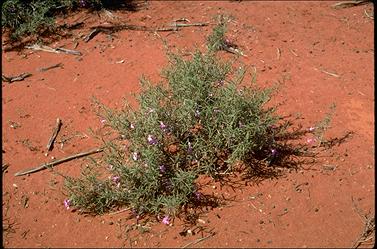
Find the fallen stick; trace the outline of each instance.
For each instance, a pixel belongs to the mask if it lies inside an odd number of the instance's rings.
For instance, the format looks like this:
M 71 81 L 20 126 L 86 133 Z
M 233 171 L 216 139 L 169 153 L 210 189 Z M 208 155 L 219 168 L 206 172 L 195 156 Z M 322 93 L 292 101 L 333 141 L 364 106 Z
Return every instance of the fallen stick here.
M 32 173 L 38 172 L 38 171 L 46 169 L 62 163 L 65 162 L 78 158 L 90 155 L 91 154 L 102 152 L 104 150 L 101 148 L 97 148 L 89 151 L 76 154 L 58 160 L 43 164 L 42 165 L 28 170 L 22 171 L 15 173 L 15 176 L 20 176 Z
M 357 240 L 354 244 L 352 248 L 358 248 L 359 246 L 367 241 L 375 238 L 374 233 L 375 235 L 375 217 L 373 216 L 369 216 L 365 214 L 362 213 L 362 212 L 357 206 L 353 198 L 353 196 L 351 196 L 352 203 L 353 205 L 353 209 L 355 210 L 362 220 L 364 224 L 364 228 L 362 233 L 360 235 Z
M 61 63 L 59 63 L 51 66 L 50 66 L 42 68 L 39 68 L 38 71 L 40 72 L 44 72 L 54 68 L 61 67 L 64 65 Z
M 179 26 L 180 27 L 201 26 L 206 26 L 210 23 L 200 23 L 184 24 L 176 23 L 171 25 L 172 27 L 153 28 L 145 27 L 147 26 L 128 25 L 128 24 L 112 26 L 95 26 L 91 27 L 92 31 L 88 34 L 84 40 L 88 41 L 94 37 L 94 36 L 100 32 L 109 33 L 115 32 L 123 30 L 147 31 L 158 32 L 177 31 Z
M 78 55 L 82 55 L 82 53 L 78 51 L 66 49 L 64 48 L 56 48 L 55 50 L 59 52 L 61 51 L 62 52 L 67 54 Z
M 191 21 L 185 18 L 178 18 L 180 19 L 175 19 L 174 22 L 189 22 Z
M 52 147 L 53 144 L 59 131 L 62 124 L 61 120 L 59 119 L 61 118 L 57 118 L 55 127 L 54 127 L 52 136 L 50 138 L 47 144 L 47 150 L 50 151 L 51 151 Z
M 3 174 L 8 168 L 10 166 L 6 163 L 3 163 L 5 164 L 2 164 L 2 170 Z
M 117 211 L 106 214 L 108 215 L 113 215 L 118 214 L 129 210 L 132 208 L 124 208 L 124 209 Z
M 372 2 L 369 0 L 361 0 L 359 1 L 349 1 L 339 2 L 331 6 L 334 8 L 337 9 L 343 8 L 352 7 L 368 3 L 368 2 Z
M 374 20 L 374 15 L 372 15 L 368 14 L 366 10 L 364 10 L 365 15 L 369 18 Z M 373 13 L 373 12 L 374 11 L 370 12 Z
M 224 46 L 223 49 L 225 51 L 233 54 L 240 55 L 246 57 L 248 56 L 244 55 L 242 51 L 236 48 L 234 48 L 230 46 Z
M 338 77 L 336 78 L 340 77 L 340 76 L 334 73 L 329 72 L 324 70 L 319 70 L 324 73 L 325 73 L 334 77 Z
M 207 236 L 196 240 L 189 243 L 182 247 L 180 248 L 187 248 L 188 246 L 196 244 L 209 238 L 215 235 L 213 232 L 212 234 L 211 234 Z
M 95 28 L 85 37 L 84 41 L 87 42 L 88 42 L 92 39 L 99 33 L 101 32 L 101 30 L 97 28 Z
M 81 55 L 82 53 L 78 51 L 61 48 L 53 48 L 43 45 L 33 44 L 35 45 L 29 46 L 25 46 L 25 48 L 32 49 L 32 50 L 48 52 L 53 53 L 60 53 L 62 52 L 68 54 L 77 55 Z
M 179 27 L 184 27 L 199 26 L 208 26 L 209 23 L 195 23 L 185 24 L 179 23 L 175 23 L 170 26 Z
M 2 74 L 2 80 L 7 82 L 10 83 L 14 82 L 15 81 L 22 81 L 26 78 L 32 76 L 32 74 L 27 72 L 25 73 L 23 73 L 17 76 L 10 76 L 8 77 Z
M 339 78 L 340 76 L 337 74 L 330 72 L 326 71 L 326 70 L 314 68 L 316 70 L 322 72 L 331 76 Z
M 281 56 L 281 51 L 278 47 L 277 49 L 277 60 L 279 60 Z

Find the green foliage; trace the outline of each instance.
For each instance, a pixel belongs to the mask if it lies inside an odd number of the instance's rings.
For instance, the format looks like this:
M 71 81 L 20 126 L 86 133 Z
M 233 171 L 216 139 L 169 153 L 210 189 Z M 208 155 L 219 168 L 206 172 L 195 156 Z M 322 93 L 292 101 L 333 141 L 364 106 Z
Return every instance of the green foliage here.
M 207 46 L 209 51 L 216 51 L 223 50 L 226 45 L 225 40 L 225 35 L 227 27 L 227 23 L 229 19 L 226 16 L 220 15 L 217 18 L 218 23 L 213 30 L 212 34 L 207 38 Z
M 116 133 L 120 139 L 104 143 L 105 153 L 103 160 L 110 178 L 102 183 L 92 170 L 80 180 L 69 179 L 66 186 L 69 193 L 69 198 L 74 206 L 88 212 L 99 213 L 115 205 L 124 205 L 130 207 L 136 215 L 150 214 L 175 216 L 181 212 L 183 207 L 204 200 L 197 183 L 198 175 L 205 174 L 220 180 L 224 174 L 234 171 L 235 163 L 240 162 L 247 166 L 250 161 L 259 162 L 248 170 L 253 170 L 257 167 L 265 167 L 279 160 L 276 150 L 289 151 L 283 138 L 289 127 L 288 123 L 279 126 L 280 117 L 275 114 L 275 109 L 263 107 L 270 99 L 272 89 L 261 89 L 255 86 L 246 88 L 241 86 L 246 70 L 242 67 L 234 71 L 230 64 L 217 58 L 210 38 L 207 54 L 196 50 L 189 61 L 174 53 L 169 54 L 170 65 L 163 72 L 164 81 L 153 85 L 145 76 L 140 79 L 142 91 L 137 97 L 139 105 L 135 110 L 126 102 L 125 107 L 120 110 L 113 110 L 95 101 L 100 110 L 99 114 Z M 216 26 L 214 33 L 221 29 Z
M 16 40 L 29 35 L 40 35 L 45 32 L 50 32 L 56 30 L 55 18 L 58 14 L 80 8 L 98 9 L 120 4 L 115 1 L 105 0 L 5 0 L 2 6 L 2 28 L 7 28 L 10 32 L 10 38 Z M 127 2 L 133 2 L 132 1 L 125 1 Z
M 9 28 L 12 33 L 11 37 L 15 39 L 20 37 L 24 35 L 34 34 L 40 32 L 45 29 L 51 29 L 54 25 L 54 20 L 52 17 L 52 11 L 56 9 L 58 1 L 46 0 L 48 1 L 29 1 L 13 0 L 9 0 L 4 2 L 2 6 L 2 27 Z

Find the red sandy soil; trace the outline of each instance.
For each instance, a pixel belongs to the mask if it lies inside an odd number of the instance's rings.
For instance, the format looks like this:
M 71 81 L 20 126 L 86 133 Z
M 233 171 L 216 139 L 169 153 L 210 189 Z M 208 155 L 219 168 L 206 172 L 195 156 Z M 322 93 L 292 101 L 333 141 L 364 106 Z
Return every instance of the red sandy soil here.
M 161 38 L 165 38 L 172 49 L 178 48 L 188 52 L 197 47 L 201 49 L 213 26 L 183 28 L 176 32 L 154 32 L 123 30 L 110 36 L 100 33 L 87 43 L 81 37 L 88 33 L 90 26 L 115 22 L 108 16 L 81 12 L 58 22 L 74 23 L 87 17 L 84 28 L 73 31 L 73 37 L 48 44 L 51 48 L 60 46 L 81 51 L 83 56 L 51 53 L 26 49 L 19 51 L 2 52 L 2 71 L 6 76 L 32 72 L 32 77 L 9 84 L 2 81 L 2 161 L 10 166 L 3 175 L 3 228 L 3 247 L 182 247 L 191 242 L 193 247 L 352 247 L 364 230 L 365 222 L 358 213 L 374 215 L 375 208 L 374 153 L 374 20 L 365 15 L 373 11 L 372 4 L 336 10 L 330 7 L 336 2 L 275 2 L 229 1 L 199 2 L 149 1 L 147 7 L 135 12 L 113 11 L 117 22 L 154 27 L 164 26 L 179 18 L 186 18 L 193 22 L 213 22 L 215 14 L 229 14 L 232 18 L 227 35 L 247 56 L 239 59 L 246 65 L 257 69 L 257 85 L 269 86 L 279 82 L 282 87 L 273 99 L 274 103 L 285 101 L 279 110 L 280 114 L 302 115 L 299 121 L 307 128 L 324 118 L 332 103 L 336 103 L 336 111 L 326 137 L 340 137 L 350 130 L 355 133 L 347 141 L 321 154 L 311 169 L 288 173 L 279 179 L 270 179 L 241 188 L 220 188 L 217 183 L 210 183 L 209 190 L 219 196 L 236 197 L 224 206 L 208 211 L 197 224 L 205 229 L 193 235 L 180 236 L 184 228 L 181 221 L 176 219 L 173 225 L 151 224 L 151 231 L 144 233 L 135 232 L 125 233 L 136 220 L 126 220 L 128 212 L 92 217 L 65 210 L 63 201 L 66 197 L 63 190 L 63 178 L 46 170 L 26 176 L 14 177 L 16 172 L 50 161 L 51 157 L 60 158 L 99 146 L 99 142 L 89 134 L 88 129 L 98 130 L 102 124 L 93 111 L 92 96 L 113 108 L 120 108 L 125 97 L 131 100 L 130 94 L 139 91 L 138 79 L 144 73 L 155 82 L 159 80 L 161 69 L 168 63 Z M 56 166 L 56 170 L 69 176 L 78 176 L 85 159 L 78 159 Z M 64 122 L 54 148 L 46 158 L 46 145 L 58 116 Z M 40 72 L 36 69 L 62 62 L 63 67 Z M 59 141 L 74 136 L 61 147 Z M 235 56 L 222 52 L 228 59 Z M 207 237 L 211 228 L 215 235 Z M 15 127 L 11 122 L 16 122 L 20 127 Z M 372 247 L 374 243 L 363 246 Z

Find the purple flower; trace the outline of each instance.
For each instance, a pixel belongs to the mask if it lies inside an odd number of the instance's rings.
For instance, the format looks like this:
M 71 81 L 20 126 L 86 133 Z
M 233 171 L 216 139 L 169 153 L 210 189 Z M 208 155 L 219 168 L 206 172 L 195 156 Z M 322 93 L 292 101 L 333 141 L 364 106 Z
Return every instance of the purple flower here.
M 314 138 L 307 138 L 306 142 L 309 144 L 314 142 L 317 140 Z
M 139 159 L 139 156 L 137 152 L 133 152 L 132 155 L 133 160 L 136 161 Z
M 163 224 L 168 225 L 170 224 L 170 220 L 169 216 L 165 216 L 162 221 Z
M 161 121 L 160 122 L 160 128 L 165 132 L 169 131 L 168 130 L 168 126 Z
M 187 153 L 190 154 L 193 152 L 193 149 L 191 144 L 189 140 L 188 142 L 188 146 Z
M 64 201 L 64 205 L 67 210 L 69 210 L 71 203 L 72 202 L 68 199 L 65 199 Z
M 101 124 L 104 125 L 107 121 L 104 119 L 100 119 Z
M 165 173 L 166 171 L 166 167 L 164 165 L 160 165 L 159 167 L 160 173 Z
M 79 4 L 81 7 L 85 7 L 86 5 L 86 1 L 84 0 L 79 0 Z
M 271 149 L 271 152 L 272 156 L 276 156 L 277 154 L 277 150 L 275 149 Z
M 201 111 L 197 110 L 195 112 L 195 117 L 198 117 L 196 118 L 200 117 L 200 112 Z
M 118 189 L 120 186 L 120 177 L 118 176 L 112 176 L 111 179 L 116 185 Z
M 120 177 L 118 176 L 112 176 L 111 179 L 114 183 L 116 183 L 120 182 Z
M 195 193 L 194 191 L 194 194 L 196 198 L 199 202 L 200 199 L 201 201 L 202 195 L 201 193 L 196 191 Z
M 240 120 L 239 123 L 239 128 L 244 128 L 245 126 Z
M 152 135 L 148 135 L 147 140 L 150 145 L 156 145 L 158 142 L 156 138 Z

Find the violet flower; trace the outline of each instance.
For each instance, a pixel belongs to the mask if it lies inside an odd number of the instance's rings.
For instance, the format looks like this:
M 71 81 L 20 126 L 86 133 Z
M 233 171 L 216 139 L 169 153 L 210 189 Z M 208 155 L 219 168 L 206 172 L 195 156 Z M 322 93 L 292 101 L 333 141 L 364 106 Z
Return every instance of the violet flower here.
M 150 145 L 156 145 L 158 142 L 156 138 L 152 135 L 148 135 L 147 140 Z
M 200 117 L 200 112 L 201 111 L 197 110 L 195 112 L 195 117 L 198 117 L 196 118 Z
M 165 216 L 162 221 L 163 224 L 168 225 L 170 224 L 170 220 L 169 216 Z
M 80 7 L 85 7 L 86 5 L 86 1 L 84 0 L 79 0 L 79 3 Z
M 139 159 L 139 156 L 137 152 L 133 152 L 132 155 L 133 160 L 136 161 Z
M 194 191 L 194 194 L 197 200 L 200 201 L 202 197 L 202 194 L 201 193 L 196 191 L 195 193 Z
M 164 165 L 160 165 L 159 167 L 160 173 L 165 173 L 166 171 L 166 167 Z
M 188 143 L 188 147 L 187 152 L 188 154 L 192 154 L 193 150 L 192 146 L 189 140 Z
M 120 177 L 118 176 L 112 176 L 111 179 L 114 183 L 116 183 L 120 182 Z
M 277 154 L 277 150 L 275 149 L 271 149 L 271 152 L 272 156 L 276 156 Z
M 309 144 L 314 142 L 317 140 L 314 138 L 307 138 L 306 142 Z
M 67 210 L 69 210 L 71 203 L 72 202 L 68 199 L 65 199 L 64 201 L 64 205 Z
M 161 121 L 160 122 L 160 127 L 164 132 L 168 132 L 168 126 Z
M 118 176 L 112 176 L 111 179 L 116 185 L 118 189 L 120 186 L 120 177 Z

